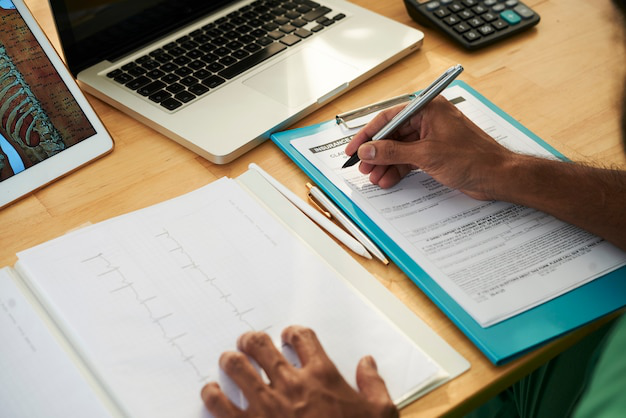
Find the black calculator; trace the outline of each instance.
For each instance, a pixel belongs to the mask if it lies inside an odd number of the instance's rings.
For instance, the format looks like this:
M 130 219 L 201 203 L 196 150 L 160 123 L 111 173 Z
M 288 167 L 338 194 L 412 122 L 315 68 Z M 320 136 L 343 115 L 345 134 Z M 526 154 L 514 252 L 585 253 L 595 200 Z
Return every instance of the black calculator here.
M 412 19 L 425 26 L 434 27 L 440 30 L 467 49 L 474 50 L 495 43 L 535 26 L 540 21 L 540 16 L 532 9 L 518 0 L 431 0 L 427 1 L 409 0 L 403 0 L 408 12 Z

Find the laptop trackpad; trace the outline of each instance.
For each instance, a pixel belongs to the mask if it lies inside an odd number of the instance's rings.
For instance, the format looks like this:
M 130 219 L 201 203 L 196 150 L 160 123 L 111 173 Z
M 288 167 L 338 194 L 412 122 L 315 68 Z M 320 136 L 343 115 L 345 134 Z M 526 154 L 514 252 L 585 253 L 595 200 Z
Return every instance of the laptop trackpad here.
M 302 105 L 311 103 L 347 82 L 352 81 L 357 73 L 356 68 L 313 48 L 305 48 L 246 80 L 244 84 L 272 98 L 288 107 L 298 107 Z

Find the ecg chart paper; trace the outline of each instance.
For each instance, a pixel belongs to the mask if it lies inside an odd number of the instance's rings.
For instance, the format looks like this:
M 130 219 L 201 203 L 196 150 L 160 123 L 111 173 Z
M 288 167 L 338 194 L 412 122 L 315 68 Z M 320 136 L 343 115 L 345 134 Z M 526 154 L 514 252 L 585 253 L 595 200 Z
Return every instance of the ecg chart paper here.
M 218 367 L 219 355 L 226 350 L 234 350 L 237 337 L 246 330 L 265 330 L 280 346 L 280 333 L 287 325 L 298 324 L 312 327 L 346 379 L 353 385 L 357 361 L 364 355 L 374 355 L 393 397 L 403 396 L 406 390 L 428 384 L 441 374 L 440 368 L 365 299 L 357 293 L 303 242 L 262 207 L 233 180 L 221 179 L 206 187 L 167 202 L 79 230 L 19 254 L 17 268 L 99 381 L 125 413 L 134 416 L 206 416 L 199 391 L 207 381 L 217 380 L 237 403 L 246 405 Z

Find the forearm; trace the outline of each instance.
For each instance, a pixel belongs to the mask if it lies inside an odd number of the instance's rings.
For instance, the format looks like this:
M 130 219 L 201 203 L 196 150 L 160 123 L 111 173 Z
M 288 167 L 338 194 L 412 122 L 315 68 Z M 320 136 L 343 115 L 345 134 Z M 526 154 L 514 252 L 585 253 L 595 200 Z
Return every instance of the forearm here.
M 492 184 L 492 195 L 494 199 L 507 201 L 535 208 L 550 214 L 562 220 L 578 226 L 603 238 L 626 251 L 626 171 L 590 167 L 580 164 L 548 160 L 525 156 L 517 156 L 508 161 L 502 167 L 498 168 Z

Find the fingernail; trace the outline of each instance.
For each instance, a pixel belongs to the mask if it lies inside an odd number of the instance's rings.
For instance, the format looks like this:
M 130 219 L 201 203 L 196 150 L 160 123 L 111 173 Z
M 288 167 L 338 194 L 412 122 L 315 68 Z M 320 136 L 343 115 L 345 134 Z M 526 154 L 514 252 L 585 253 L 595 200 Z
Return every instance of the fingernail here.
M 376 150 L 374 146 L 370 144 L 363 144 L 358 150 L 358 155 L 361 160 L 370 160 L 374 158 L 376 153 Z
M 215 382 L 211 382 L 207 384 L 201 389 L 201 398 L 206 400 L 208 397 L 212 395 L 215 391 L 220 389 L 219 385 Z
M 364 357 L 364 358 L 368 365 L 370 367 L 376 370 L 377 370 L 377 365 L 374 359 L 371 355 L 368 355 Z

